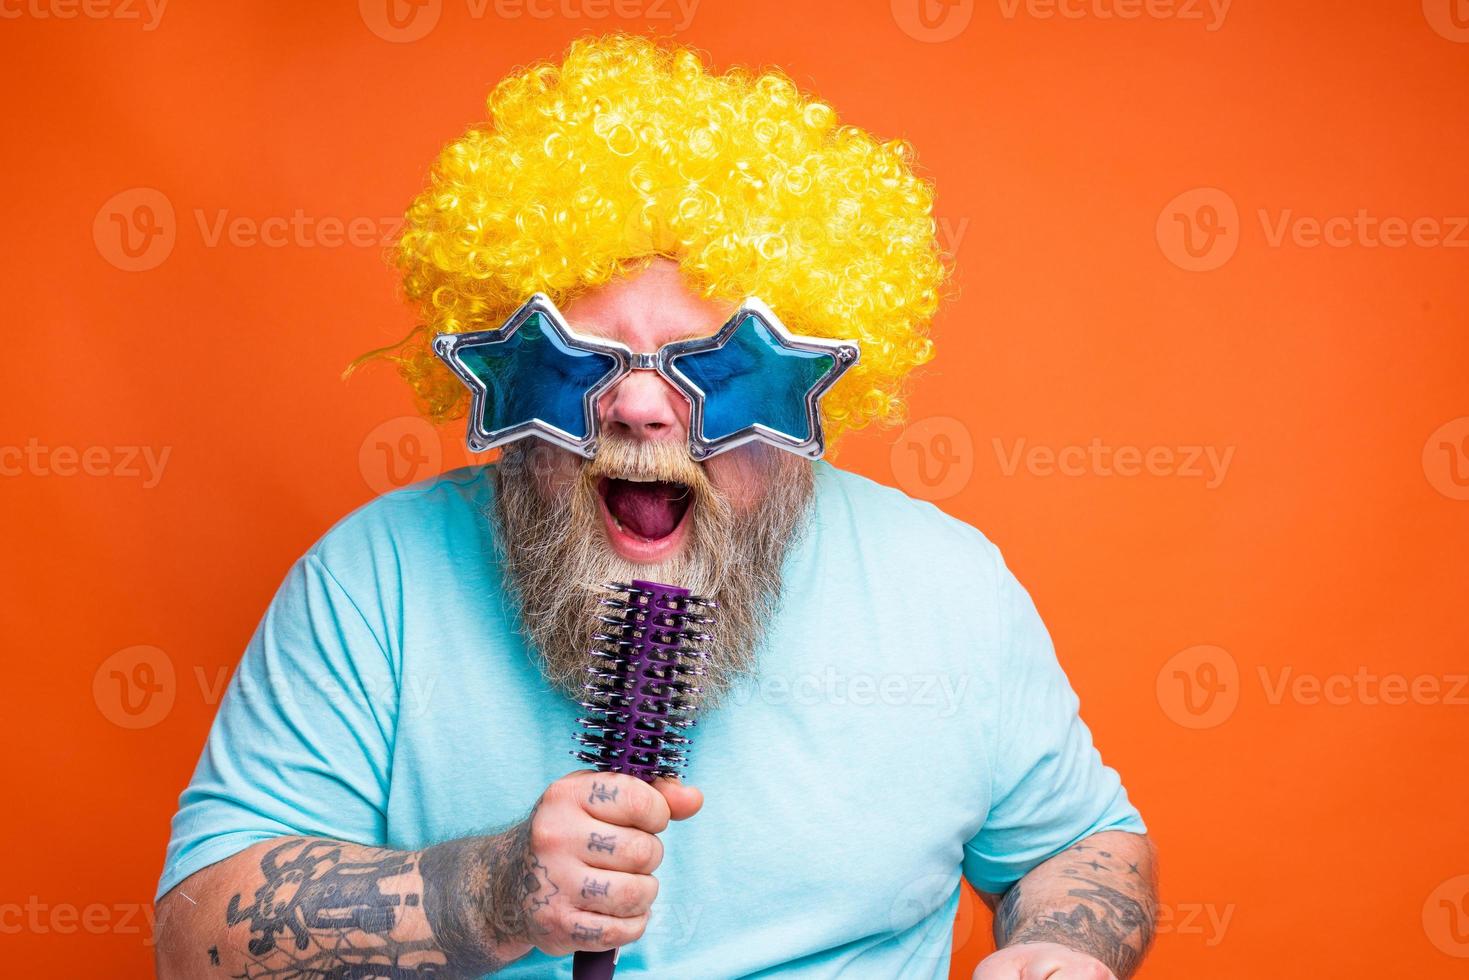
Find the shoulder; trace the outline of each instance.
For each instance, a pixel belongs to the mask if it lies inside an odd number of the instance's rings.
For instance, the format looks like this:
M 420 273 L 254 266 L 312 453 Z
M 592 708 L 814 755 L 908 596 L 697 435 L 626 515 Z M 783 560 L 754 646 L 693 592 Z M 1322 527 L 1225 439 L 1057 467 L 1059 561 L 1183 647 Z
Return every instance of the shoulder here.
M 1029 595 L 1007 564 L 999 547 L 978 529 L 933 505 L 861 476 L 818 463 L 816 505 L 811 544 L 821 574 L 878 602 L 893 600 L 947 636 L 963 637 L 966 650 L 983 652 L 986 660 L 1001 662 L 1048 645 L 1044 628 Z
M 817 463 L 816 475 L 817 488 L 815 518 L 827 545 L 838 546 L 838 539 L 844 539 L 866 558 L 924 573 L 924 577 L 962 569 L 969 577 L 977 574 L 993 581 L 1005 568 L 999 549 L 977 528 L 948 514 L 930 502 L 918 500 L 897 489 L 826 463 Z
M 308 550 L 306 559 L 318 561 L 343 581 L 373 573 L 381 584 L 385 571 L 420 562 L 441 564 L 466 551 L 480 556 L 492 549 L 486 517 L 493 499 L 492 466 L 475 466 L 453 470 L 378 497 L 343 517 Z

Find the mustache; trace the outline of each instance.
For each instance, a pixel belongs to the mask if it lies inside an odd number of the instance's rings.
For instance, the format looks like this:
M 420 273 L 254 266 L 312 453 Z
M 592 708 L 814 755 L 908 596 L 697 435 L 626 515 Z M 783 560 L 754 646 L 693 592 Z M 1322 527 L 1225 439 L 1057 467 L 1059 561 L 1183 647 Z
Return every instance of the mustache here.
M 702 464 L 693 461 L 683 442 L 637 440 L 621 436 L 605 437 L 599 444 L 596 456 L 582 465 L 582 482 L 594 484 L 605 478 L 648 482 L 657 481 L 682 484 L 694 490 L 698 497 L 714 491 Z

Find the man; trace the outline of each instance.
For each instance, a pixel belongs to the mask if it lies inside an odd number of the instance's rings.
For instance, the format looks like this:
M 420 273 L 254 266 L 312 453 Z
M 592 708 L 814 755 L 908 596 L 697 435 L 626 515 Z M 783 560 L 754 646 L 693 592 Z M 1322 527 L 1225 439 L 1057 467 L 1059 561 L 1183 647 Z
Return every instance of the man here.
M 476 390 L 469 421 L 472 444 L 505 446 L 498 464 L 461 470 L 377 500 L 338 524 L 294 566 L 245 653 L 178 813 L 160 886 L 158 966 L 161 977 L 568 977 L 572 951 L 622 947 L 619 977 L 945 977 L 961 875 L 993 906 L 999 950 L 979 967 L 979 980 L 1128 977 L 1151 940 L 1155 902 L 1151 846 L 1116 774 L 1101 763 L 1033 605 L 986 538 L 929 506 L 813 459 L 840 429 L 897 416 L 902 378 L 930 354 L 925 334 L 947 271 L 934 242 L 930 189 L 912 173 L 904 144 L 879 144 L 773 73 L 710 75 L 692 53 L 617 36 L 576 42 L 560 66 L 535 65 L 504 80 L 490 97 L 490 120 L 445 149 L 409 216 L 398 259 L 425 326 L 395 357 L 436 418 L 456 409 L 462 379 Z M 604 583 L 636 578 L 678 584 L 718 600 L 688 780 L 567 771 Z

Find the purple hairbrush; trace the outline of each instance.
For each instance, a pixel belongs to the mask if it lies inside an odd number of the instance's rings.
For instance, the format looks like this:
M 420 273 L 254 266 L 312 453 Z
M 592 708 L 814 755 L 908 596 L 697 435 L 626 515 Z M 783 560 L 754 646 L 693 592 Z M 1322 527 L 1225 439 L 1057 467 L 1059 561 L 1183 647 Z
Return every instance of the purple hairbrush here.
M 691 740 L 682 732 L 693 725 L 703 661 L 715 602 L 673 586 L 635 579 L 631 584 L 613 583 L 607 587 L 615 596 L 599 600 L 610 611 L 598 617 L 601 627 L 595 635 L 594 662 L 583 705 L 589 716 L 577 719 L 588 730 L 575 736 L 587 748 L 573 754 L 601 771 L 626 773 L 650 782 L 658 776 L 677 776 L 685 763 L 684 750 Z M 576 953 L 573 962 L 573 980 L 611 980 L 619 951 L 615 950 Z

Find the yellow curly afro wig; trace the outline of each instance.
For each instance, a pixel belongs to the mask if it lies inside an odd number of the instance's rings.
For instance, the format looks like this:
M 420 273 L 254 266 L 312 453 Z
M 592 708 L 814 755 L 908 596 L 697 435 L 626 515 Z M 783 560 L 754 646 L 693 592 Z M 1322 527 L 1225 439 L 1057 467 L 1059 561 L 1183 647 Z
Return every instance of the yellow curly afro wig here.
M 432 170 L 428 185 L 411 204 L 395 255 L 406 295 L 419 309 L 424 322 L 390 355 L 435 422 L 464 413 L 468 393 L 430 352 L 433 334 L 495 328 L 533 292 L 543 291 L 559 304 L 663 255 L 677 261 L 689 286 L 704 297 L 735 304 L 751 294 L 765 300 L 795 333 L 857 340 L 862 359 L 822 401 L 829 439 L 844 429 L 901 419 L 901 384 L 910 370 L 932 356 L 927 332 L 950 269 L 936 239 L 931 186 L 913 173 L 911 147 L 903 141 L 880 142 L 856 127 L 839 124 L 832 107 L 804 95 L 779 71 L 710 73 L 693 51 L 631 35 L 577 39 L 559 65 L 538 62 L 498 82 L 488 98 L 489 118 L 444 148 Z

